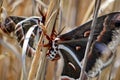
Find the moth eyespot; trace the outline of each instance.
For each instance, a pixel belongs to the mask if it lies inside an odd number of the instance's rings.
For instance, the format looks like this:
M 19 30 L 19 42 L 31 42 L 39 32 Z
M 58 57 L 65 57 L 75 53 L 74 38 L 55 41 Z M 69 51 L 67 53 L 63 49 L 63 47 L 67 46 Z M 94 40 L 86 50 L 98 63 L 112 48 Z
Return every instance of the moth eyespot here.
M 76 70 L 76 68 L 71 62 L 67 63 L 75 70 Z
M 55 38 L 55 42 L 56 42 L 61 39 L 59 38 Z
M 84 37 L 88 37 L 90 34 L 90 30 L 89 30 L 85 32 L 84 33 Z
M 76 46 L 76 49 L 77 51 L 81 49 L 81 46 Z

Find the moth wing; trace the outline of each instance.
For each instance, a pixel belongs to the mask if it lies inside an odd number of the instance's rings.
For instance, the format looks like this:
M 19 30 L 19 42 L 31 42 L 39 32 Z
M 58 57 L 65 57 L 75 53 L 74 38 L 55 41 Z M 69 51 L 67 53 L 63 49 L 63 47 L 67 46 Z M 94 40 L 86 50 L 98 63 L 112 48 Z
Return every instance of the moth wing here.
M 66 76 L 71 78 L 78 79 L 80 75 L 81 67 L 82 67 L 81 64 L 81 60 L 83 59 L 84 55 L 84 51 L 86 46 L 87 40 L 87 38 L 83 38 L 85 39 L 81 39 L 77 41 L 76 40 L 73 44 L 72 42 L 70 43 L 59 44 L 59 47 L 58 47 L 60 50 L 60 54 L 62 55 L 64 62 L 63 71 L 62 72 L 62 76 Z M 76 50 L 76 46 L 80 47 L 80 49 Z
M 85 23 L 70 31 L 64 34 L 58 36 L 59 38 L 66 41 L 67 40 L 72 40 L 84 38 L 90 36 L 88 35 L 90 34 L 86 35 L 85 34 L 90 31 L 91 27 L 92 20 L 89 21 Z M 95 35 L 94 33 L 94 39 L 96 39 L 96 38 L 100 33 L 103 29 L 103 24 L 105 20 L 106 17 L 108 16 L 112 16 L 116 14 L 119 14 L 120 12 L 116 12 L 108 14 L 107 14 L 97 18 L 97 24 L 96 22 L 95 33 L 94 31 Z
M 112 52 L 105 43 L 95 41 L 92 45 L 92 47 L 89 53 L 87 64 L 86 69 L 87 74 L 88 72 L 88 76 L 93 77 L 97 76 L 99 74 L 100 70 L 101 70 L 107 66 L 112 62 L 113 58 L 113 53 Z
M 1 22 L 0 23 L 0 27 L 2 30 L 4 32 L 8 34 L 14 31 L 15 29 L 16 24 L 25 19 L 24 17 L 12 16 L 10 16 L 6 18 L 5 21 Z

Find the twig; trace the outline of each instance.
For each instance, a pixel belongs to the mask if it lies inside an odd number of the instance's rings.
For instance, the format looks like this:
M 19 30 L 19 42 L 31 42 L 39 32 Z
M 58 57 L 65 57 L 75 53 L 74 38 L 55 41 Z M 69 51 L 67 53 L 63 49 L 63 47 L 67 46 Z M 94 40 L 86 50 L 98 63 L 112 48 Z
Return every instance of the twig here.
M 85 55 L 83 61 L 83 68 L 81 69 L 80 80 L 83 80 L 84 76 L 84 74 L 87 62 L 87 59 L 90 48 L 92 41 L 93 37 L 96 24 L 97 20 L 97 17 L 100 5 L 101 1 L 102 0 L 96 0 L 94 13 L 93 20 L 91 26 L 91 30 L 90 35 L 88 39 L 87 46 L 85 51 Z
M 62 12 L 63 11 L 62 8 L 63 0 L 60 1 L 60 3 L 59 14 L 58 18 L 59 16 L 59 18 L 58 22 L 59 20 L 58 25 L 58 31 L 57 29 L 58 32 L 58 36 L 61 32 L 62 30 L 63 32 L 62 27 L 62 15 L 63 17 Z
M 41 80 L 43 80 L 43 78 L 42 77 L 44 77 L 44 76 L 40 77 L 40 73 L 41 75 L 45 74 L 45 72 L 42 71 L 46 70 L 46 66 L 47 64 L 45 63 L 43 64 L 41 63 L 41 59 L 39 61 L 40 63 L 37 71 L 37 76 L 36 77 L 37 79 L 36 80 L 39 80 L 39 78 L 42 78 Z M 50 23 L 53 24 L 53 23 L 51 23 L 51 22 L 54 18 L 56 18 L 57 15 L 57 11 L 56 10 L 51 14 L 50 18 L 48 19 L 48 22 L 46 22 L 46 27 L 49 26 Z M 43 67 L 41 72 L 41 64 L 42 66 L 45 66 L 45 67 Z M 44 62 L 47 62 L 46 60 Z M 43 58 L 42 56 L 41 56 Z M 56 19 L 55 19 L 56 20 Z M 46 53 L 45 53 L 46 54 Z M 41 73 L 42 72 L 42 73 Z
M 56 27 L 54 25 L 56 21 L 57 15 L 58 15 L 56 11 L 57 9 L 58 11 L 59 5 L 59 0 L 52 0 L 48 8 L 48 13 L 47 13 L 45 27 L 48 27 L 46 28 L 47 30 L 46 29 L 48 36 L 50 36 L 54 27 Z M 46 66 L 46 54 L 48 50 L 48 48 L 44 47 L 46 48 L 41 49 L 44 51 L 42 51 L 43 53 L 41 55 L 40 60 L 39 64 L 40 62 L 39 67 L 39 71 L 38 69 L 39 73 L 39 77 L 40 79 L 37 78 L 37 75 L 36 78 L 38 80 L 44 80 L 45 76 L 45 72 L 46 68 L 45 70 Z M 45 44 L 48 43 L 48 40 L 44 39 Z M 50 19 L 53 14 L 55 15 L 52 17 L 52 19 Z M 52 77 L 51 76 L 51 78 L 52 78 Z
M 38 69 L 39 73 L 39 76 L 36 76 L 36 79 L 41 78 L 38 80 L 44 80 L 45 75 L 44 72 L 45 74 L 46 60 L 46 54 L 48 49 L 49 48 L 45 47 L 43 49 L 42 48 L 40 44 L 42 43 L 43 39 L 44 39 L 45 44 L 48 43 L 48 39 L 47 41 L 46 38 L 43 37 L 43 33 L 42 33 L 39 41 L 37 50 L 35 55 L 34 56 L 31 66 L 30 72 L 29 73 L 28 80 L 33 80 L 34 79 Z M 47 22 L 51 15 L 54 11 L 54 10 L 58 9 L 59 1 L 60 0 L 51 0 L 50 4 L 48 8 L 47 16 L 46 17 L 46 23 Z M 53 27 L 55 20 L 56 17 L 52 18 L 53 19 L 49 22 L 48 26 L 46 26 L 46 24 L 45 22 L 45 27 L 47 27 L 47 29 L 46 32 L 48 33 L 46 33 L 49 37 L 51 35 Z M 39 66 L 39 71 L 38 68 L 38 64 Z M 41 53 L 41 48 L 42 49 L 42 51 Z
M 40 56 L 41 52 L 40 54 L 41 47 L 42 46 L 38 45 L 38 47 L 33 59 L 31 66 L 31 68 L 28 75 L 28 80 L 33 80 L 37 71 L 37 69 L 39 61 Z M 41 44 L 43 38 L 43 34 L 42 32 L 40 39 L 38 43 L 39 44 Z

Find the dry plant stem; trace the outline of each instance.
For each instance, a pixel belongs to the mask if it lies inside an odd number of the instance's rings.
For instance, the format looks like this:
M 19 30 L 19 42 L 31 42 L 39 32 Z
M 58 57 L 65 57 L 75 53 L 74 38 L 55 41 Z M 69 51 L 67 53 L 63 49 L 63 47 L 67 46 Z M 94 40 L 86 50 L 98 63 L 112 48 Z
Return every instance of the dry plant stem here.
M 23 72 L 23 78 L 26 80 L 27 80 L 27 76 L 26 65 L 26 60 L 25 62 L 26 56 L 27 46 L 31 35 L 33 31 L 35 28 L 36 26 L 37 28 L 36 24 L 35 26 L 32 26 L 28 31 L 26 34 L 25 39 L 23 43 L 22 56 L 22 60 Z
M 36 80 L 39 80 L 39 78 L 42 78 L 41 80 L 43 80 L 45 76 L 44 75 L 45 75 L 45 72 L 43 72 L 44 70 L 46 70 L 46 63 L 43 64 L 41 63 L 41 58 L 39 62 L 40 64 L 39 64 L 38 70 L 37 70 L 37 75 L 36 76 L 37 79 Z M 56 17 L 57 17 L 57 11 L 56 10 L 51 15 L 47 21 L 46 23 L 46 27 L 49 26 L 49 24 L 56 24 L 51 22 L 53 20 L 56 21 Z M 41 69 L 41 64 L 42 66 L 45 66 L 45 67 L 43 67 L 42 71 L 43 70 L 42 73 L 41 73 L 41 70 L 40 70 Z M 42 75 L 42 77 L 40 77 L 40 73 Z M 42 62 L 46 62 L 46 58 L 45 61 Z M 40 57 L 42 58 L 43 56 Z M 48 41 L 46 40 L 46 41 Z M 52 29 L 51 29 L 52 30 Z M 46 42 L 47 43 L 47 42 Z M 42 49 L 43 50 L 43 49 Z M 46 52 L 47 53 L 47 52 Z M 46 56 L 46 55 L 45 56 Z M 42 77 L 43 77 L 43 78 Z
M 60 3 L 59 14 L 58 18 L 59 17 L 58 27 L 57 32 L 58 30 L 58 34 L 61 33 L 62 27 L 62 6 L 63 0 L 60 1 Z
M 40 49 L 41 51 L 41 46 L 42 45 L 38 45 L 38 48 L 35 55 L 34 56 L 31 66 L 31 68 L 28 76 L 28 80 L 33 80 L 35 78 L 35 74 L 36 74 L 39 60 L 40 56 L 40 51 L 41 53 Z M 43 35 L 43 33 L 42 33 L 40 38 L 39 43 L 40 44 L 42 43 Z
M 46 69 L 44 69 L 46 65 L 46 55 L 48 48 L 46 47 L 42 49 L 42 54 L 41 52 L 41 51 L 40 51 L 42 47 L 40 45 L 42 41 L 42 39 L 46 39 L 43 37 L 43 33 L 42 32 L 41 37 L 39 41 L 37 50 L 35 55 L 34 56 L 31 66 L 30 72 L 29 73 L 28 80 L 33 80 L 35 78 L 36 72 L 37 74 L 38 64 L 39 66 L 39 76 L 38 76 L 36 76 L 36 78 L 37 80 L 38 78 L 39 77 L 41 78 L 38 80 L 43 80 L 45 75 L 44 76 L 45 70 Z M 58 5 L 59 1 L 60 0 L 51 0 L 50 4 L 48 8 L 47 17 L 46 15 L 47 19 L 46 17 L 46 23 L 47 21 L 51 15 L 53 11 L 57 9 L 59 6 L 58 7 L 59 3 Z M 49 37 L 51 35 L 53 26 L 55 21 L 54 22 L 55 18 L 53 18 L 48 25 L 49 26 L 44 25 L 47 27 L 47 33 Z M 44 40 L 45 44 L 49 42 L 46 40 Z
M 0 0 L 0 21 L 1 23 L 1 19 L 2 9 L 3 0 Z M 1 24 L 0 23 L 0 25 L 1 25 Z
M 40 63 L 39 63 L 39 66 L 37 71 L 36 79 L 35 80 L 45 80 L 46 66 L 48 61 L 45 59 L 46 58 L 46 55 L 41 55 L 41 58 L 43 58 L 43 60 L 41 61 L 41 59 L 39 60 Z M 43 67 L 43 69 L 41 70 L 41 67 Z M 43 54 L 43 53 L 42 53 Z M 45 58 L 44 57 L 45 57 Z
M 21 70 L 20 80 L 23 80 L 23 72 Z
M 87 59 L 90 48 L 93 37 L 96 24 L 97 18 L 98 13 L 101 1 L 102 0 L 96 0 L 94 13 L 93 20 L 91 26 L 91 30 L 90 35 L 88 39 L 87 46 L 85 51 L 85 55 L 83 61 L 83 68 L 81 69 L 80 80 L 83 80 L 84 76 L 85 69 L 86 67 Z
M 53 27 L 56 27 L 54 25 L 56 21 L 57 15 L 58 13 L 55 11 L 58 10 L 59 7 L 59 0 L 51 0 L 49 7 L 48 7 L 48 12 L 46 17 L 46 24 L 45 24 L 45 27 L 47 27 L 46 29 L 48 30 L 46 30 L 47 35 L 48 34 L 48 36 L 50 36 L 52 32 L 53 29 Z M 42 53 L 40 58 L 40 62 L 39 62 L 40 64 L 39 64 L 39 70 L 36 71 L 39 71 L 39 75 L 38 75 L 38 78 L 37 78 L 37 75 L 36 78 L 37 80 L 44 80 L 45 77 L 45 74 L 44 74 L 46 69 L 45 69 L 46 68 L 46 53 L 47 53 L 48 49 L 47 47 L 45 47 L 42 49 L 43 54 Z M 46 45 L 46 43 L 48 43 L 48 40 L 47 39 L 44 39 Z M 49 18 L 51 18 L 52 14 L 54 14 L 51 20 Z M 40 78 L 40 79 L 37 79 Z M 55 13 L 54 12 L 55 12 Z M 50 20 L 50 21 L 49 21 Z M 49 21 L 49 22 L 48 21 Z

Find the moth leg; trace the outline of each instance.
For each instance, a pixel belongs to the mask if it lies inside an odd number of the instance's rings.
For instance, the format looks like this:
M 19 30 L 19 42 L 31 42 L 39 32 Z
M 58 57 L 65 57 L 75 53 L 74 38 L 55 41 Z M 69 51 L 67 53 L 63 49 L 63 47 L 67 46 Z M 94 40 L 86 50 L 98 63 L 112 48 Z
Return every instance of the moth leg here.
M 40 7 L 38 7 L 39 13 L 40 13 L 42 17 L 42 21 L 41 21 L 44 25 L 45 23 L 46 18 L 47 14 L 47 11 L 45 12 L 42 11 Z
M 45 47 L 49 47 L 50 46 L 49 42 L 48 44 L 44 44 L 42 43 L 38 45 L 41 45 L 39 46 Z

